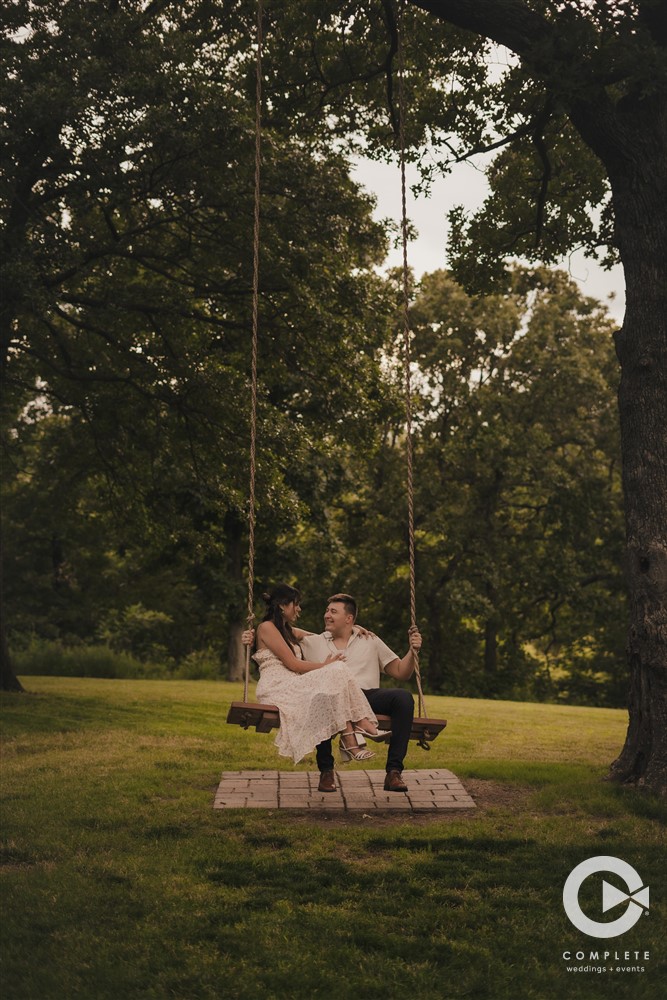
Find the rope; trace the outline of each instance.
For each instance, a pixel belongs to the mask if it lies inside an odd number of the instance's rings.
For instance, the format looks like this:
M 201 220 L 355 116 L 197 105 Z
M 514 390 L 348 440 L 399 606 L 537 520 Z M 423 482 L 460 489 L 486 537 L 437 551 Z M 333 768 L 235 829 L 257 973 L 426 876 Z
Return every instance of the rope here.
M 254 598 L 255 524 L 256 520 L 255 499 L 257 420 L 257 372 L 258 338 L 259 262 L 260 230 L 260 182 L 261 160 L 261 121 L 263 17 L 262 0 L 257 1 L 257 47 L 256 70 L 255 139 L 254 227 L 253 246 L 252 337 L 251 364 L 250 437 L 250 454 L 248 520 L 249 534 L 248 567 L 247 628 L 253 628 L 255 619 L 254 610 Z M 250 646 L 245 647 L 244 702 L 248 702 L 248 695 L 250 668 Z
M 404 64 L 402 37 L 402 26 L 404 3 L 399 0 L 397 41 L 398 57 L 399 133 L 399 143 L 401 178 L 402 217 L 403 283 L 403 353 L 405 394 L 408 530 L 410 589 L 410 612 L 411 628 L 416 626 L 416 585 L 415 562 L 414 504 L 412 417 L 410 355 L 408 241 L 405 152 L 405 125 Z M 418 656 L 413 652 L 419 700 L 419 716 L 425 716 L 424 702 Z
M 256 70 L 255 143 L 252 328 L 250 428 L 250 457 L 248 519 L 249 531 L 248 566 L 247 628 L 254 626 L 254 572 L 256 512 L 255 503 L 257 422 L 257 374 L 260 220 L 261 129 L 262 59 L 263 33 L 262 29 L 263 11 L 262 0 L 257 0 L 257 47 Z M 415 561 L 413 454 L 410 355 L 408 243 L 405 156 L 405 137 L 404 65 L 401 27 L 403 4 L 399 6 L 398 47 L 399 79 L 399 131 L 402 209 L 403 279 L 403 326 L 406 421 L 407 486 L 411 627 L 416 627 L 416 584 Z M 418 656 L 413 653 L 419 700 L 419 716 L 425 716 L 424 702 Z M 250 647 L 246 646 L 244 682 L 244 702 L 248 701 L 250 662 Z

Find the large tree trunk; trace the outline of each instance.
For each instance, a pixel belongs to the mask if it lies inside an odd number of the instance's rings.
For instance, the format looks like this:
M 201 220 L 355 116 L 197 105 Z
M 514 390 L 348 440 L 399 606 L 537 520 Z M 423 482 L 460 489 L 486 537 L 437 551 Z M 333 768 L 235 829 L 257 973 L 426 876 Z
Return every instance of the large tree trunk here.
M 628 62 L 626 79 L 612 92 L 601 60 L 602 72 L 577 34 L 562 32 L 557 13 L 548 18 L 521 0 L 410 0 L 430 14 L 508 46 L 569 115 L 573 124 L 606 168 L 612 187 L 616 239 L 625 271 L 627 302 L 625 319 L 616 343 L 622 371 L 619 398 L 627 540 L 627 565 L 630 602 L 628 649 L 630 673 L 630 720 L 625 746 L 610 770 L 614 779 L 643 785 L 667 795 L 667 219 L 667 107 L 663 83 L 657 76 L 655 90 L 639 85 Z M 636 33 L 642 41 L 628 59 L 648 59 L 663 60 L 667 41 L 661 4 L 638 4 L 643 26 L 648 33 Z
M 245 650 L 241 642 L 241 634 L 244 628 L 247 612 L 242 605 L 245 594 L 245 584 L 243 574 L 243 552 L 244 526 L 239 517 L 234 511 L 229 511 L 225 516 L 224 524 L 229 575 L 233 596 L 228 605 L 229 635 L 227 650 L 227 679 L 231 681 L 242 681 L 245 675 Z
M 0 622 L 0 690 L 8 691 L 23 692 L 24 689 L 19 679 L 15 674 L 9 650 L 4 627 L 4 622 Z
M 241 639 L 241 635 L 244 628 L 244 624 L 240 622 L 231 622 L 229 630 L 229 636 L 227 650 L 227 679 L 231 681 L 243 681 L 245 673 L 245 648 L 242 643 Z
M 667 214 L 667 109 L 663 96 L 638 94 L 618 102 L 612 114 L 589 105 L 574 106 L 572 117 L 582 136 L 605 164 L 611 184 L 615 224 L 615 240 L 623 263 L 626 285 L 626 310 L 622 327 L 617 333 L 616 346 L 621 368 L 619 403 L 626 533 L 626 569 L 629 597 L 628 659 L 630 675 L 629 725 L 624 749 L 611 766 L 610 776 L 616 780 L 645 786 L 662 795 L 667 794 Z
M 623 326 L 617 337 L 617 350 L 622 370 L 619 397 L 627 542 L 626 556 L 630 604 L 628 655 L 631 674 L 629 727 L 624 748 L 611 768 L 611 778 L 647 786 L 663 795 L 667 793 L 667 220 L 664 213 L 667 202 L 667 129 L 654 119 L 647 127 L 655 140 L 663 132 L 653 156 L 640 149 L 633 170 L 612 173 L 617 237 L 626 275 L 627 303 Z
M 487 687 L 487 692 L 497 693 L 495 688 L 497 679 L 498 661 L 498 623 L 496 619 L 490 619 L 485 622 L 484 641 L 484 670 Z
M 425 599 L 429 623 L 429 634 L 426 677 L 429 688 L 432 692 L 442 692 L 447 671 L 446 654 L 444 647 L 441 614 L 442 605 L 439 593 Z
M 23 692 L 24 688 L 15 674 L 7 641 L 3 592 L 3 578 L 2 569 L 3 563 L 2 548 L 0 542 L 0 690 L 9 691 Z

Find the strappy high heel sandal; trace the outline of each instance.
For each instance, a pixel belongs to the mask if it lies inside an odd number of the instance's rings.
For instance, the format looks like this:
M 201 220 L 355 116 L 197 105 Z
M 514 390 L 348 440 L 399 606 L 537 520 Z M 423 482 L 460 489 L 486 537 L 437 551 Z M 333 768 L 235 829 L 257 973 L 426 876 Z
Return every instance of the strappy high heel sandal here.
M 360 761 L 368 760 L 375 756 L 375 753 L 366 749 L 359 745 L 356 732 L 348 733 L 341 733 L 339 744 L 339 748 L 343 761 L 355 760 Z M 354 741 L 354 746 L 350 746 L 346 745 L 345 740 L 350 740 L 351 737 Z
M 392 734 L 392 730 L 386 731 L 380 730 L 378 729 L 377 733 L 373 734 L 359 727 L 355 727 L 354 732 L 360 735 L 365 739 L 369 739 L 378 742 L 384 742 L 390 738 Z

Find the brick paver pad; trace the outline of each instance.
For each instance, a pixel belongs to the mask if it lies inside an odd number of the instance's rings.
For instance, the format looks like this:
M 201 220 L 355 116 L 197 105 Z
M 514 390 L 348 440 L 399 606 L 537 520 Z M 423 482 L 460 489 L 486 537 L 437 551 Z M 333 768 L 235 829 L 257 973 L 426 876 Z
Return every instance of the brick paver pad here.
M 250 771 L 224 772 L 215 795 L 214 809 L 260 808 L 265 809 L 305 809 L 335 811 L 425 811 L 475 808 L 475 802 L 459 780 L 451 771 L 445 769 L 415 770 L 403 771 L 403 778 L 408 788 L 407 793 L 385 792 L 383 786 L 386 772 L 378 770 L 336 771 L 336 793 L 318 793 L 319 772 Z

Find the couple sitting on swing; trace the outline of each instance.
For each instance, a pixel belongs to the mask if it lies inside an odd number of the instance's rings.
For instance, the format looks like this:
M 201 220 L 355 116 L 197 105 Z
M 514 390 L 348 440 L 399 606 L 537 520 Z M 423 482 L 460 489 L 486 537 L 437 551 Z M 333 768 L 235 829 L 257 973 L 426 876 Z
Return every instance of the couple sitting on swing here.
M 336 594 L 329 599 L 324 616 L 325 631 L 318 635 L 295 627 L 300 611 L 300 592 L 285 584 L 280 584 L 263 596 L 268 608 L 257 630 L 254 658 L 261 670 L 256 695 L 260 701 L 275 704 L 280 711 L 280 727 L 275 742 L 281 755 L 291 756 L 296 763 L 315 747 L 320 778 L 318 791 L 336 792 L 331 738 L 340 733 L 340 749 L 344 760 L 367 760 L 375 755 L 366 748 L 365 738 L 389 742 L 384 790 L 404 793 L 408 789 L 402 778 L 403 763 L 408 747 L 414 712 L 413 697 L 408 691 L 396 688 L 380 688 L 380 672 L 400 681 L 408 680 L 412 676 L 422 640 L 416 625 L 409 630 L 409 652 L 401 659 L 377 636 L 355 625 L 357 610 L 355 599 L 346 594 Z M 376 712 L 391 717 L 391 732 L 378 731 Z M 251 646 L 255 640 L 254 630 L 243 632 L 243 643 Z

